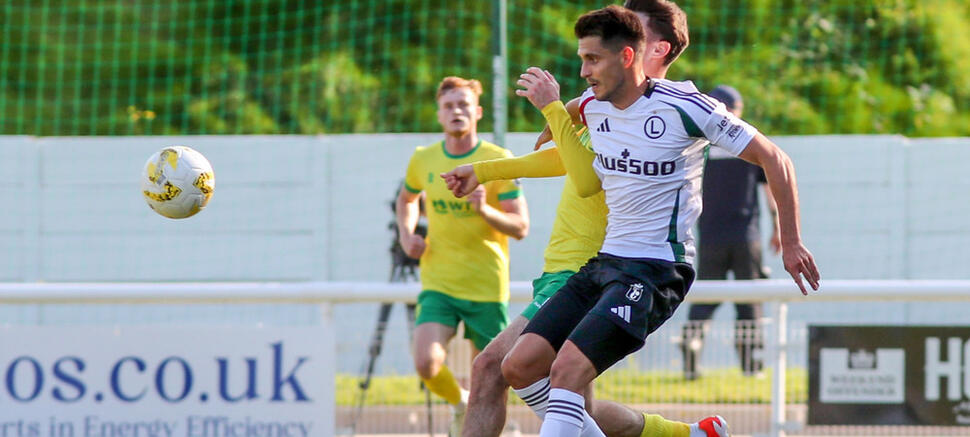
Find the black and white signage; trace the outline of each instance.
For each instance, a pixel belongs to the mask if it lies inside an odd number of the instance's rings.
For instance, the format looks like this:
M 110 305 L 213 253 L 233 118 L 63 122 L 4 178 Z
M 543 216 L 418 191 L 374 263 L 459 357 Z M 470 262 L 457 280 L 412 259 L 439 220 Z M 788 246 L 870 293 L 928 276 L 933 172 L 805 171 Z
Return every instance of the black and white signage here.
M 933 425 L 970 426 L 970 327 L 839 326 L 811 326 L 810 331 L 809 368 L 809 424 L 900 425 Z

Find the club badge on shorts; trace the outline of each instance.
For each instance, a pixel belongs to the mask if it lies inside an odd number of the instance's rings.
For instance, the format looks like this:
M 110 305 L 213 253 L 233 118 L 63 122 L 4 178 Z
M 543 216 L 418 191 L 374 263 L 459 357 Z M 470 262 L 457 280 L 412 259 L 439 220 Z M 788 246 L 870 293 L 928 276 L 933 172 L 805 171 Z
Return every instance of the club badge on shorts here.
M 643 285 L 640 283 L 636 283 L 630 285 L 626 294 L 626 298 L 633 302 L 638 302 L 642 296 L 643 292 Z

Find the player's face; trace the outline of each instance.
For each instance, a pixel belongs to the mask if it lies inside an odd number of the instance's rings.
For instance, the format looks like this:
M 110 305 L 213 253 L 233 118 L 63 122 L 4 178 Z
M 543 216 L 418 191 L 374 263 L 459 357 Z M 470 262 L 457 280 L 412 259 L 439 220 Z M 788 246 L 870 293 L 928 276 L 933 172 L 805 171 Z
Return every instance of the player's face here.
M 462 136 L 470 132 L 476 128 L 478 120 L 482 118 L 483 111 L 479 103 L 478 96 L 471 90 L 467 88 L 454 88 L 444 93 L 438 100 L 438 120 L 447 135 Z
M 624 72 L 623 51 L 615 52 L 604 46 L 600 36 L 588 36 L 580 39 L 578 45 L 578 54 L 582 60 L 581 77 L 585 79 L 590 86 L 595 98 L 602 101 L 609 101 L 613 98 L 624 83 Z

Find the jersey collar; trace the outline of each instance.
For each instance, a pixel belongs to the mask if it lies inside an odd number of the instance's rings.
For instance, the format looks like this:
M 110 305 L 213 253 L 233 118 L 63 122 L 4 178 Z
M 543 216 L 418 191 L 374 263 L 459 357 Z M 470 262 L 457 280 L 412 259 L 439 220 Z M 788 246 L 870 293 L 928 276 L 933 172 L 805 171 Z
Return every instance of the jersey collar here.
M 648 77 L 648 83 L 643 95 L 646 98 L 650 98 L 656 86 L 657 82 L 652 78 Z
M 455 159 L 459 159 L 464 158 L 474 153 L 480 146 L 483 140 L 479 139 L 475 146 L 467 152 L 459 155 L 451 154 L 445 146 L 445 141 L 441 141 L 441 148 L 445 155 L 449 158 Z

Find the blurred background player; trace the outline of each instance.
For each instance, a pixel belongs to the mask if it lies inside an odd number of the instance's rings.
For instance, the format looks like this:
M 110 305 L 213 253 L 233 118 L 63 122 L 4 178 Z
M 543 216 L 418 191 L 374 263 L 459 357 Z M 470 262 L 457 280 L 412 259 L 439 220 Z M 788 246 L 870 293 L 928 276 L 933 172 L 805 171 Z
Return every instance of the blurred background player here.
M 466 437 L 498 437 L 506 420 L 506 404 L 509 385 L 501 374 L 501 362 L 526 324 L 544 303 L 601 247 L 605 231 L 607 211 L 603 191 L 591 197 L 580 197 L 570 177 L 565 179 L 550 239 L 544 254 L 544 265 L 542 275 L 533 281 L 533 302 L 474 360 L 468 413 L 462 435 Z M 645 71 L 652 77 L 663 78 L 673 61 L 679 56 L 689 43 L 686 16 L 676 4 L 662 0 L 629 0 L 625 6 L 635 12 L 644 24 L 648 46 L 643 61 Z M 566 175 L 556 147 L 519 157 L 501 159 L 460 166 L 443 176 L 458 197 L 470 192 L 480 183 L 496 180 L 526 177 L 549 177 Z M 613 402 L 596 400 L 590 402 L 590 414 L 609 437 L 666 437 L 694 435 L 717 437 L 703 428 L 714 429 L 713 421 L 721 420 L 713 417 L 691 424 L 666 420 L 662 416 L 637 412 Z M 553 138 L 548 126 L 540 137 L 537 146 Z M 578 141 L 577 132 L 570 132 L 558 141 Z M 531 408 L 541 410 L 543 406 L 532 404 Z M 570 107 L 578 110 L 578 100 Z
M 768 277 L 762 265 L 760 221 L 758 194 L 759 185 L 763 187 L 773 224 L 770 245 L 774 254 L 780 253 L 781 244 L 775 205 L 763 171 L 760 167 L 729 155 L 720 148 L 711 148 L 705 168 L 702 185 L 703 210 L 698 223 L 698 279 L 725 280 L 730 270 L 735 280 L 748 280 Z M 736 314 L 735 341 L 743 373 L 750 376 L 760 373 L 763 365 L 762 359 L 754 355 L 763 348 L 760 324 L 762 309 L 760 303 L 735 303 Z M 705 327 L 720 303 L 691 304 L 687 323 L 684 327 L 682 348 L 685 378 L 691 380 L 699 377 L 697 366 L 703 341 Z M 743 111 L 743 98 L 735 88 L 725 85 L 718 85 L 708 95 L 721 101 L 731 113 L 740 118 Z
M 473 342 L 475 354 L 486 346 L 508 323 L 509 275 L 508 236 L 520 239 L 528 234 L 529 223 L 526 202 L 517 184 L 511 181 L 497 181 L 480 187 L 465 200 L 455 198 L 438 175 L 464 163 L 512 156 L 506 149 L 477 138 L 477 124 L 484 112 L 478 101 L 482 91 L 480 81 L 447 76 L 439 86 L 437 94 L 438 120 L 446 136 L 443 141 L 416 149 L 409 162 L 404 185 L 397 198 L 396 215 L 400 244 L 408 256 L 420 259 L 422 291 L 418 296 L 414 338 L 414 361 L 417 372 L 430 391 L 440 396 L 452 405 L 454 414 L 449 435 L 458 435 L 464 415 L 467 394 L 445 364 L 447 343 L 455 336 L 459 322 L 464 323 L 465 337 Z M 419 196 L 424 191 L 429 232 L 426 238 L 414 233 L 420 215 Z

